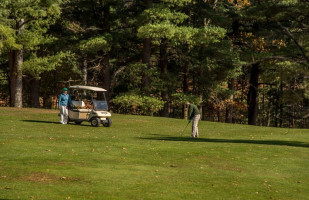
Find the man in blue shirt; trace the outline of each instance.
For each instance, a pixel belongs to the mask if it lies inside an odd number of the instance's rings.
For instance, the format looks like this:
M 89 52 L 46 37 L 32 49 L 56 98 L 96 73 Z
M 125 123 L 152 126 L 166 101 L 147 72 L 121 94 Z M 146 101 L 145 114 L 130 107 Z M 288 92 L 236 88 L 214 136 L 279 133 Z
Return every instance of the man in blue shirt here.
M 58 102 L 60 111 L 60 123 L 63 124 L 67 124 L 68 122 L 68 103 L 70 103 L 70 105 L 74 105 L 73 104 L 70 97 L 68 93 L 67 88 L 63 88 L 63 92 L 59 97 L 59 98 Z

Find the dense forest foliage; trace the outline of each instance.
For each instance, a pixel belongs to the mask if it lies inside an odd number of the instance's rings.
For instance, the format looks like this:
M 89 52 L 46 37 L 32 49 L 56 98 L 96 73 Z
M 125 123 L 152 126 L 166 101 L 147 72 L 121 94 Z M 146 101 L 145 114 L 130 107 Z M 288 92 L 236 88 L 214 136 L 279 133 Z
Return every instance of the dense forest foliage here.
M 309 75 L 309 1 L 295 0 L 0 0 L 0 106 L 52 108 L 56 106 L 57 97 L 61 92 L 62 87 L 79 84 L 97 86 L 107 89 L 112 111 L 117 112 L 186 118 L 185 101 L 191 101 L 199 106 L 203 120 L 269 126 L 292 127 L 305 127 L 309 111 L 309 91 L 307 86 Z

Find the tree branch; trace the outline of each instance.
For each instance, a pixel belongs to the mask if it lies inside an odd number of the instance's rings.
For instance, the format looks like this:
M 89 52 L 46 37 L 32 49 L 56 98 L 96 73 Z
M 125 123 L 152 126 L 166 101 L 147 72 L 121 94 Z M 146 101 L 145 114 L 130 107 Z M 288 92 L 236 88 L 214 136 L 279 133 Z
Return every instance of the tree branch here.
M 260 60 L 256 60 L 258 61 L 254 60 L 254 61 L 250 63 L 247 63 L 243 66 L 250 66 L 254 64 L 265 62 L 273 60 L 279 60 L 277 59 L 284 60 L 289 60 L 289 58 L 282 56 L 270 56 L 272 57 L 267 57 Z
M 290 31 L 279 22 L 276 23 L 282 28 L 286 35 L 292 39 L 300 51 L 301 51 L 302 55 L 309 64 L 309 59 L 306 55 L 303 49 L 299 44 L 295 38 L 295 36 L 294 38 Z
M 111 91 L 110 91 L 112 95 L 113 91 L 113 88 L 114 90 L 117 75 L 123 72 L 126 68 L 126 66 L 123 66 L 119 68 L 113 75 L 111 82 Z

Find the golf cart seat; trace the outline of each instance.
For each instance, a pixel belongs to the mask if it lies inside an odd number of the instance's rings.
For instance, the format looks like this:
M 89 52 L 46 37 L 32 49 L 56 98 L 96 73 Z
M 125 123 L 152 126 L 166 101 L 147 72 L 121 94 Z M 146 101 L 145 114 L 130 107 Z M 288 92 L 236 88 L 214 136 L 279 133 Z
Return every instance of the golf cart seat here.
M 93 110 L 89 109 L 78 109 L 79 112 L 84 113 L 89 113 Z
M 91 112 L 91 109 L 84 109 L 85 105 L 86 106 L 84 102 L 85 101 L 80 100 L 82 101 L 72 101 L 73 105 L 77 108 L 78 112 L 85 113 L 87 113 Z
M 73 105 L 77 107 L 85 107 L 85 103 L 82 101 L 72 101 Z

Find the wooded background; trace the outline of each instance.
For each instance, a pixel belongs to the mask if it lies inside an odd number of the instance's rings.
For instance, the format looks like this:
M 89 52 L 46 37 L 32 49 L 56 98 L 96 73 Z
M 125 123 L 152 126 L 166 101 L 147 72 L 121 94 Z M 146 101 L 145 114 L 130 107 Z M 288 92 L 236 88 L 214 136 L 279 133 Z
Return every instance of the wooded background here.
M 40 107 L 49 108 L 56 107 L 57 98 L 63 87 L 76 84 L 92 85 L 102 87 L 109 91 L 108 97 L 115 112 L 166 116 L 181 118 L 186 117 L 186 110 L 182 104 L 188 100 L 198 105 L 202 113 L 202 120 L 269 126 L 292 127 L 308 127 L 306 122 L 309 104 L 308 78 L 309 64 L 309 1 L 293 0 L 0 0 L 0 105 L 18 107 Z

